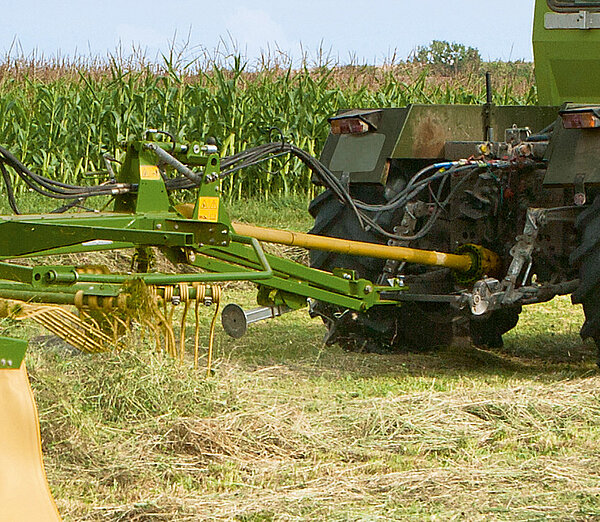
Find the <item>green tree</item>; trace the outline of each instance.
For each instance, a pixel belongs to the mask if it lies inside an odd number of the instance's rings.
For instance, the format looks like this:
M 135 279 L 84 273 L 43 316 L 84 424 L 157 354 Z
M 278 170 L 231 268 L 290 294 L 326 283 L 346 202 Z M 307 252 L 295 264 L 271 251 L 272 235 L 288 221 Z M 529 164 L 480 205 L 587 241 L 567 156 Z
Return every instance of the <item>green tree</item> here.
M 408 59 L 414 63 L 418 63 L 434 65 L 447 73 L 456 73 L 469 67 L 474 68 L 478 67 L 481 61 L 481 57 L 479 51 L 475 48 L 454 42 L 434 40 L 428 46 L 418 46 Z

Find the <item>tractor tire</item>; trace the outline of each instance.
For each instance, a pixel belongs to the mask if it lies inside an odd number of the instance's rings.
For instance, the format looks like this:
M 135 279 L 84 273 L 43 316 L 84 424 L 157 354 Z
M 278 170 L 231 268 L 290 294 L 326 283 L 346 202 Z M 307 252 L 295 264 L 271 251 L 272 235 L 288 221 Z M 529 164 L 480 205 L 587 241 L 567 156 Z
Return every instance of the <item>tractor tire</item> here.
M 449 306 L 411 303 L 405 303 L 399 307 L 376 307 L 364 313 L 346 311 L 323 303 L 316 303 L 313 307 L 313 315 L 322 317 L 328 329 L 325 341 L 329 344 L 337 343 L 349 351 L 384 353 L 400 348 L 424 350 L 450 344 L 453 339 L 456 314 Z M 327 190 L 310 202 L 309 211 L 316 221 L 309 233 L 322 236 L 385 244 L 385 239 L 361 228 L 353 211 L 338 201 L 331 191 Z M 384 268 L 385 260 L 319 251 L 310 251 L 310 266 L 328 271 L 338 268 L 356 270 L 358 277 L 376 282 Z M 378 187 L 365 185 L 353 187 L 352 197 L 371 203 L 380 202 L 382 197 Z M 377 220 L 386 229 L 394 217 L 390 214 L 381 214 Z
M 598 362 L 600 366 L 600 196 L 597 196 L 592 205 L 582 212 L 577 219 L 575 226 L 580 238 L 580 245 L 572 254 L 570 260 L 572 265 L 579 269 L 579 286 L 572 296 L 572 304 L 583 304 L 585 320 L 580 332 L 582 339 L 592 338 L 599 349 L 599 357 Z

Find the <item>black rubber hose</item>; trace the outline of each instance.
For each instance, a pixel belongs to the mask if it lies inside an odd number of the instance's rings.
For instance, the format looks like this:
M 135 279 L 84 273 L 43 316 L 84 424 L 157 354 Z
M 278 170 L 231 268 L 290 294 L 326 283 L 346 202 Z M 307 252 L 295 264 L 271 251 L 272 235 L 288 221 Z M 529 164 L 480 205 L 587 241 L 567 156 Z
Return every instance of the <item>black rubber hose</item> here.
M 8 197 L 9 204 L 14 213 L 18 215 L 21 214 L 16 201 L 9 172 L 6 169 L 6 168 L 2 162 L 0 162 L 0 168 L 6 189 Z

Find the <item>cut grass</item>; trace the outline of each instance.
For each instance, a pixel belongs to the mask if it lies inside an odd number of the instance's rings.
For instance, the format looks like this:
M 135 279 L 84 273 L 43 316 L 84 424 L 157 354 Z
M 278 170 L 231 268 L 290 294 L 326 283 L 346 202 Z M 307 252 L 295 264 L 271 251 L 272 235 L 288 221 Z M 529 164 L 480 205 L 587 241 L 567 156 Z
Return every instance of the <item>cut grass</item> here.
M 525 308 L 517 328 L 505 336 L 505 348 L 492 351 L 477 350 L 465 341 L 441 350 L 383 355 L 348 353 L 322 344 L 323 326 L 302 310 L 252 327 L 244 338 L 235 341 L 219 333 L 215 376 L 207 380 L 203 371 L 192 371 L 190 354 L 183 366 L 135 341 L 124 352 L 94 356 L 73 354 L 60 345 L 32 344 L 27 361 L 38 403 L 48 477 L 64 520 L 241 520 L 313 520 L 466 519 L 470 520 L 593 519 L 600 517 L 600 465 L 596 456 L 600 438 L 600 381 L 594 363 L 596 350 L 577 336 L 583 313 L 561 297 L 549 303 Z M 307 230 L 311 223 L 300 210 L 303 204 L 293 199 L 282 201 L 233 203 L 229 212 L 261 225 Z M 248 308 L 255 304 L 251 285 L 236 283 L 225 288 L 226 302 L 237 302 Z M 29 326 L 20 334 L 32 339 L 41 332 Z M 208 331 L 209 313 L 202 318 L 204 335 Z M 125 262 L 117 257 L 106 260 L 112 266 Z M 7 324 L 9 335 L 17 334 L 14 325 Z
M 518 329 L 507 335 L 506 348 L 492 352 L 477 350 L 465 342 L 436 352 L 400 353 L 386 356 L 349 353 L 322 345 L 323 326 L 299 311 L 274 321 L 253 326 L 244 338 L 234 341 L 219 333 L 216 375 L 207 381 L 187 363 L 182 366 L 144 347 L 102 356 L 68 356 L 59 348 L 31 348 L 28 362 L 39 407 L 49 479 L 65 520 L 382 520 L 408 518 L 489 520 L 592 519 L 600 516 L 600 465 L 596 456 L 600 438 L 600 381 L 594 366 L 594 349 L 578 339 L 576 326 L 582 315 L 563 298 L 525 309 Z M 238 286 L 225 293 L 229 300 L 250 305 L 254 294 Z

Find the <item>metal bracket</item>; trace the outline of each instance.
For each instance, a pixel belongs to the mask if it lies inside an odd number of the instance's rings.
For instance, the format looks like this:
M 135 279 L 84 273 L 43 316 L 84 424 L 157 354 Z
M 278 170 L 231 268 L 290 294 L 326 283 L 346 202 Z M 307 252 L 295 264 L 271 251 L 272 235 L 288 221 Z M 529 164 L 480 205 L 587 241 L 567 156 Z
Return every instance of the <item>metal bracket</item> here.
M 399 235 L 408 236 L 413 235 L 417 224 L 418 218 L 425 216 L 429 210 L 429 205 L 420 201 L 406 203 L 402 220 L 399 226 L 394 227 L 394 233 Z M 396 260 L 392 260 L 388 259 L 380 276 L 377 283 L 381 285 L 388 285 L 393 286 L 392 282 L 396 274 L 401 271 L 401 263 Z M 410 241 L 403 241 L 391 239 L 386 243 L 390 246 L 409 246 Z
M 544 20 L 544 27 L 549 30 L 558 29 L 579 29 L 581 30 L 600 29 L 600 13 L 583 10 L 576 13 L 546 13 Z
M 512 261 L 502 282 L 489 278 L 475 282 L 472 292 L 464 292 L 463 297 L 468 303 L 473 315 L 479 316 L 503 307 L 532 302 L 542 302 L 550 299 L 554 296 L 572 291 L 572 282 L 555 285 L 540 285 L 534 284 L 526 286 L 533 263 L 533 254 L 540 229 L 549 222 L 572 222 L 576 215 L 577 207 L 557 207 L 548 209 L 532 208 L 528 209 L 522 235 L 518 236 L 516 244 L 511 248 Z
M 574 179 L 575 190 L 574 201 L 575 206 L 582 206 L 586 204 L 587 199 L 585 191 L 585 179 L 586 173 L 577 173 Z
M 526 262 L 528 265 L 525 276 L 522 282 L 524 286 L 532 265 L 532 255 L 540 228 L 545 223 L 546 209 L 529 208 L 526 215 L 526 222 L 524 227 L 523 234 L 517 237 L 517 242 L 510 251 L 510 254 L 513 258 L 500 289 L 503 294 L 501 301 L 504 304 L 509 304 L 518 297 L 514 291 L 517 285 L 518 278 Z
M 241 338 L 247 330 L 248 325 L 265 320 L 278 317 L 284 314 L 292 311 L 292 309 L 286 306 L 264 307 L 257 308 L 250 310 L 245 310 L 240 306 L 231 302 L 224 309 L 221 315 L 222 325 L 226 333 L 233 338 Z

